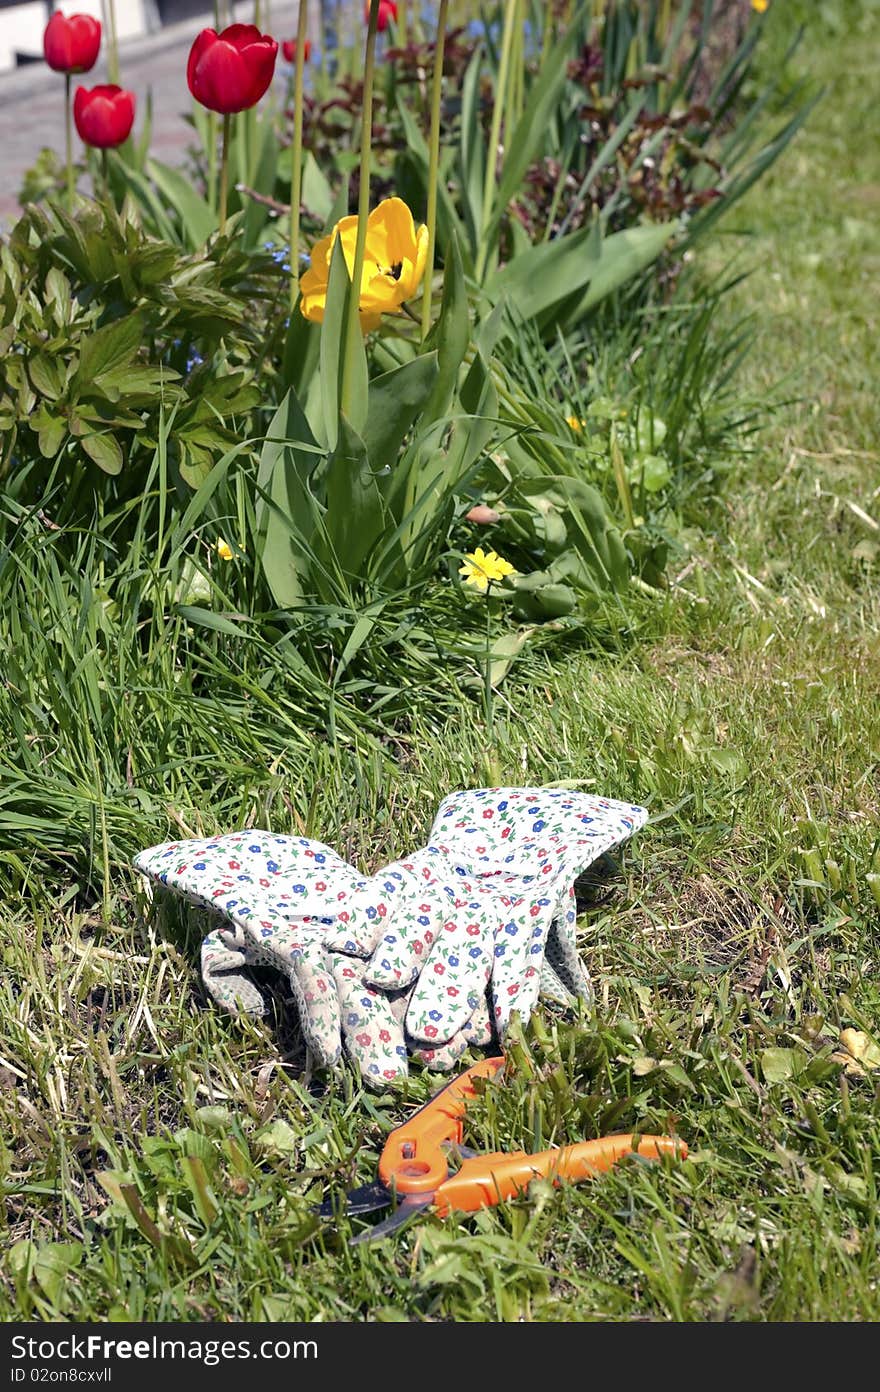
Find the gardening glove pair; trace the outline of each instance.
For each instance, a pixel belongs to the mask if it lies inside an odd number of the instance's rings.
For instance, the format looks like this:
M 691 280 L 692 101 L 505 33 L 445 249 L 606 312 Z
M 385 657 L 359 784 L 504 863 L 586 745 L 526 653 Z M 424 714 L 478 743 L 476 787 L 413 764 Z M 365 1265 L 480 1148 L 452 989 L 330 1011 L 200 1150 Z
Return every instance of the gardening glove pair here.
M 641 826 L 648 814 L 641 808 L 553 788 L 457 792 L 441 803 L 428 846 L 366 878 L 323 843 L 251 830 L 202 841 L 172 842 L 141 852 L 134 864 L 146 876 L 217 914 L 217 924 L 202 944 L 202 969 L 207 991 L 224 1008 L 259 1015 L 265 1012 L 264 1000 L 245 970 L 267 964 L 287 974 L 298 1007 L 304 1038 L 319 1064 L 334 1067 L 345 1047 L 367 1081 L 380 1086 L 406 1074 L 408 1053 L 439 1070 L 449 1069 L 467 1048 L 502 1040 L 514 1008 L 527 1020 L 540 994 L 565 1003 L 589 994 L 589 981 L 576 950 L 574 881 L 590 864 Z
M 349 913 L 341 913 L 323 938 L 329 950 L 368 958 L 361 977 L 367 986 L 390 992 L 410 989 L 405 1020 L 408 1038 L 419 1043 L 457 1044 L 464 1035 L 502 1042 L 514 1010 L 526 1021 L 540 995 L 566 1004 L 590 994 L 589 978 L 577 952 L 575 883 L 598 858 L 628 838 L 648 818 L 645 808 L 565 790 L 512 788 L 459 792 L 446 798 L 438 810 L 427 847 L 386 867 L 354 893 Z
M 439 1047 L 406 1038 L 404 1020 L 409 993 L 396 986 L 391 992 L 363 982 L 362 964 L 325 946 L 324 937 L 341 914 L 358 930 L 385 911 L 374 891 L 363 893 L 369 882 L 331 848 L 317 841 L 250 830 L 208 839 L 165 843 L 139 853 L 133 864 L 145 877 L 216 916 L 217 924 L 205 937 L 201 952 L 202 975 L 207 991 L 223 1009 L 259 1017 L 267 1013 L 264 999 L 246 970 L 269 965 L 287 976 L 297 1008 L 304 1039 L 319 1066 L 335 1067 L 344 1047 L 366 1080 L 382 1086 L 407 1073 L 408 1051 L 436 1069 L 448 1069 L 469 1046 L 487 1041 L 486 1026 L 479 1030 L 473 1022 Z

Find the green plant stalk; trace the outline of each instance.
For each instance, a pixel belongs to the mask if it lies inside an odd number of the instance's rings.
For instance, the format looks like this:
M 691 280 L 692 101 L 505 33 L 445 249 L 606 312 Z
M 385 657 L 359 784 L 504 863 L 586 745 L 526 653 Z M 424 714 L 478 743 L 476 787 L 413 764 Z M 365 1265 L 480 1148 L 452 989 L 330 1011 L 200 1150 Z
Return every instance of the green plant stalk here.
M 65 73 L 65 114 L 66 136 L 66 182 L 68 211 L 72 213 L 74 194 L 73 154 L 72 152 L 72 116 L 71 93 L 71 73 Z
M 308 9 L 306 0 L 300 0 L 298 14 L 294 76 L 294 123 L 292 149 L 290 206 L 290 307 L 293 314 L 298 296 L 300 262 L 299 257 L 302 171 L 304 54 Z
M 223 114 L 219 204 L 218 221 L 219 232 L 222 236 L 225 230 L 227 211 L 229 140 L 231 120 L 230 113 Z
M 217 130 L 216 113 L 208 110 L 208 179 L 207 194 L 209 206 L 215 209 L 217 196 Z
M 348 414 L 350 409 L 350 395 L 352 388 L 352 359 L 354 347 L 361 332 L 359 312 L 359 304 L 365 252 L 370 196 L 372 117 L 375 53 L 379 0 L 371 0 L 366 44 L 363 86 L 363 110 L 360 159 L 357 233 L 346 329 L 341 396 L 340 401 L 342 411 Z
M 526 17 L 525 5 L 522 0 L 517 0 L 518 20 L 514 27 L 514 32 L 509 76 L 510 96 L 508 106 L 511 129 L 515 128 L 521 114 L 523 93 L 524 39 L 524 24 Z
M 442 85 L 448 5 L 448 0 L 440 0 L 435 49 L 435 60 L 432 84 L 427 209 L 428 245 L 422 303 L 421 339 L 424 344 L 430 328 L 432 301 L 432 288 L 436 243 L 437 197 L 438 183 L 441 113 Z
M 635 527 L 635 519 L 631 493 L 626 473 L 622 452 L 616 436 L 616 431 L 612 425 L 610 441 L 610 447 L 613 469 L 619 497 L 622 504 L 628 527 L 632 531 Z
M 111 84 L 118 84 L 120 72 L 119 68 L 115 5 L 115 0 L 105 0 L 109 34 L 108 53 L 108 75 Z
M 109 163 L 108 150 L 105 147 L 101 152 L 101 167 L 102 173 L 103 195 L 109 206 L 110 202 Z
M 491 745 L 494 732 L 494 696 L 491 677 L 491 655 L 492 651 L 491 636 L 491 614 L 489 603 L 492 583 L 490 579 L 487 583 L 486 598 L 486 653 L 484 699 L 484 704 L 487 733 L 487 744 Z
M 507 93 L 509 65 L 514 31 L 519 12 L 518 0 L 507 0 L 502 41 L 502 49 L 495 92 L 496 100 L 493 110 L 488 146 L 481 216 L 481 234 L 476 266 L 476 280 L 481 281 L 485 268 L 489 250 L 487 233 L 491 220 L 498 148 Z

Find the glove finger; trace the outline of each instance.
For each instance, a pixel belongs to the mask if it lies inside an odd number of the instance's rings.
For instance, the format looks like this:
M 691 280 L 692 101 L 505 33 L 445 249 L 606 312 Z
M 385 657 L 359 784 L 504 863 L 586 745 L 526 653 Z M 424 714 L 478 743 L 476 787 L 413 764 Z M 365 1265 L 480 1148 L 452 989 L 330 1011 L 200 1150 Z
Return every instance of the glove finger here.
M 342 1033 L 346 1051 L 358 1066 L 364 1081 L 374 1086 L 383 1087 L 407 1075 L 407 1055 L 402 1017 L 403 1007 L 387 993 L 363 982 L 360 966 L 348 957 L 334 954 L 331 958 L 334 979 L 338 995 Z
M 201 948 L 201 971 L 205 986 L 212 999 L 224 1009 L 234 1014 L 243 1013 L 259 1017 L 266 1014 L 266 1006 L 262 996 L 252 981 L 242 974 L 240 968 L 251 964 L 246 948 L 244 935 L 231 927 L 227 929 L 219 928 L 206 935 Z
M 512 1012 L 516 1010 L 524 1024 L 528 1020 L 538 999 L 546 940 L 552 920 L 552 901 L 547 895 L 539 897 L 524 898 L 513 905 L 495 935 L 491 990 L 494 1022 L 499 1037 L 503 1039 Z
M 296 947 L 289 947 L 288 956 L 291 988 L 297 1005 L 302 1032 L 306 1043 L 320 1065 L 329 1068 L 338 1064 L 342 1051 L 340 1004 L 331 962 L 319 938 L 300 941 Z
M 453 885 L 423 879 L 417 882 L 411 881 L 407 891 L 398 902 L 384 929 L 364 973 L 365 980 L 382 989 L 400 989 L 409 986 L 423 970 L 432 948 L 451 920 L 449 916 L 465 910 L 466 901 L 457 898 Z
M 415 861 L 393 863 L 365 882 L 337 912 L 337 921 L 325 931 L 324 942 L 330 950 L 352 955 L 366 957 L 373 953 L 392 924 L 404 910 L 409 901 L 422 895 L 425 880 Z M 402 983 L 395 979 L 391 984 L 396 988 Z M 401 930 L 407 929 L 401 918 Z
M 449 1071 L 469 1048 L 483 1048 L 492 1043 L 494 1036 L 488 999 L 485 991 L 473 1014 L 461 1030 L 450 1040 L 439 1046 L 430 1047 L 408 1038 L 410 1053 L 427 1067 L 442 1072 Z
M 445 924 L 418 979 L 409 1004 L 406 1020 L 407 1030 L 413 1040 L 432 1045 L 447 1042 L 468 1023 L 485 993 L 491 969 L 491 928 L 484 919 L 485 907 L 478 900 L 465 904 L 463 911 Z

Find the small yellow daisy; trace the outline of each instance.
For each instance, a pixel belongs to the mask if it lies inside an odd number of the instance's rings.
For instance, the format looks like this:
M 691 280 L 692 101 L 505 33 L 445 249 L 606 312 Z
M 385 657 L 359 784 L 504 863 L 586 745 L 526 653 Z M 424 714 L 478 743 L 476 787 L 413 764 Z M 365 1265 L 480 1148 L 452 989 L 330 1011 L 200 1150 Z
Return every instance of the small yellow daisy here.
M 220 559 L 227 562 L 233 560 L 233 551 L 225 540 L 221 538 L 216 542 L 216 551 Z
M 769 9 L 770 0 L 751 0 L 752 9 L 760 14 L 764 14 Z
M 576 433 L 581 433 L 582 429 L 586 426 L 587 422 L 584 418 L 579 418 L 573 415 L 566 416 L 566 422 L 572 431 Z
M 490 583 L 502 580 L 508 575 L 514 573 L 514 567 L 492 550 L 485 553 L 481 547 L 477 547 L 474 552 L 466 554 L 464 563 L 458 573 L 464 577 L 464 583 L 473 587 L 483 593 L 487 593 Z

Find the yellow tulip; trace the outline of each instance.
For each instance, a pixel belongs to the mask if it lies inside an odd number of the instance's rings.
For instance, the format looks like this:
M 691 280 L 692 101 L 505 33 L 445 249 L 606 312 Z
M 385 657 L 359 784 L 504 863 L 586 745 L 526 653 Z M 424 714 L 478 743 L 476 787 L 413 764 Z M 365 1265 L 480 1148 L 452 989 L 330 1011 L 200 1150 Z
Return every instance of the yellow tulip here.
M 768 10 L 769 6 L 770 0 L 751 0 L 752 8 L 755 11 L 760 14 L 764 14 Z
M 412 213 L 401 199 L 394 197 L 382 201 L 368 216 L 365 257 L 361 281 L 359 307 L 361 327 L 365 333 L 378 327 L 382 313 L 398 313 L 403 303 L 412 297 L 424 277 L 428 246 L 428 228 L 423 225 L 416 229 Z M 301 278 L 301 312 L 310 321 L 322 323 L 325 310 L 331 255 L 336 238 L 340 239 L 349 276 L 353 274 L 358 219 L 355 214 L 340 219 L 330 235 L 318 241 L 313 248 L 310 267 Z

